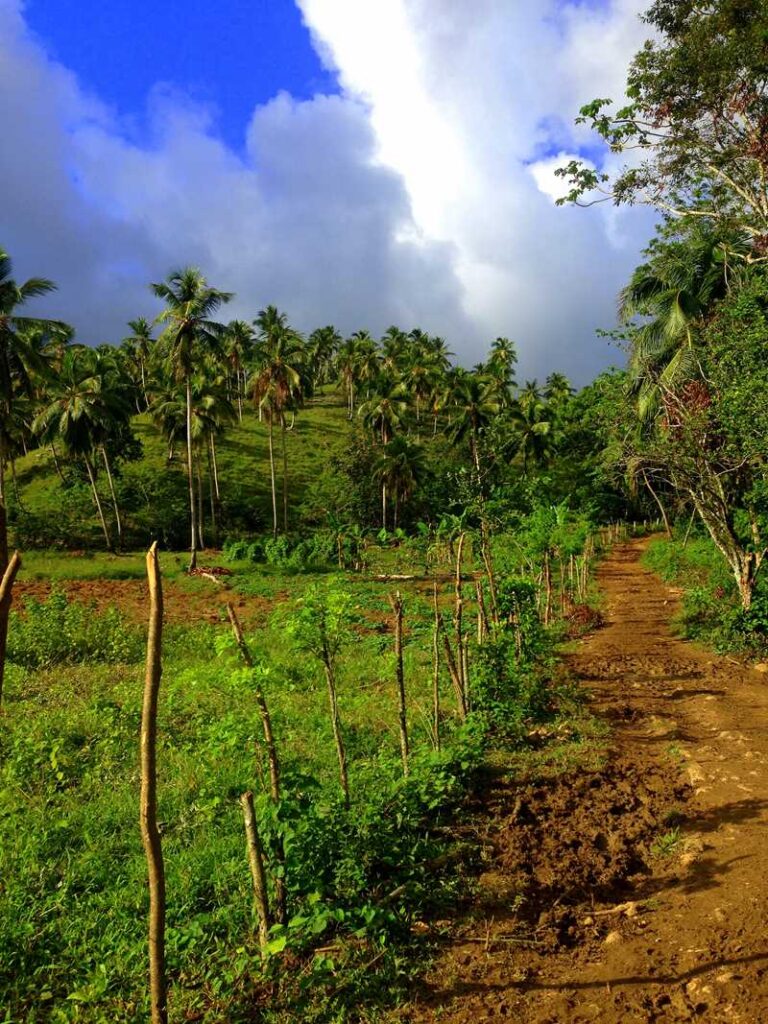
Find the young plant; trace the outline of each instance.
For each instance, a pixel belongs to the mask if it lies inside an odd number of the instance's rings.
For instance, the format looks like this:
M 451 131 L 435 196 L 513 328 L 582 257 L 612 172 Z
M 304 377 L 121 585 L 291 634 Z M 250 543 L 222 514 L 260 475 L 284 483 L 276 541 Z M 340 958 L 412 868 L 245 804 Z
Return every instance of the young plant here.
M 338 705 L 336 678 L 336 665 L 338 654 L 346 642 L 351 639 L 352 603 L 350 595 L 339 587 L 332 585 L 328 586 L 312 585 L 296 604 L 294 613 L 286 621 L 287 631 L 297 649 L 315 657 L 323 665 L 328 691 L 330 715 L 339 768 L 339 779 L 345 807 L 349 808 L 350 798 L 347 763 Z

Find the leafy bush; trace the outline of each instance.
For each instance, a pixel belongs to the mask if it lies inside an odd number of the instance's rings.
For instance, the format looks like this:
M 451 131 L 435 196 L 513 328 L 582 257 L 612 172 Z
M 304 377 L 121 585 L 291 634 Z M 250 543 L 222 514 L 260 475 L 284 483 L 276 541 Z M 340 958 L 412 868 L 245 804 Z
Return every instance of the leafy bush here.
M 144 640 L 141 631 L 127 625 L 115 607 L 94 615 L 94 609 L 76 602 L 69 602 L 63 593 L 54 591 L 46 601 L 26 600 L 23 613 L 12 612 L 9 621 L 7 657 L 10 661 L 28 668 L 48 667 L 58 664 L 71 664 L 83 661 L 107 663 L 127 663 L 140 661 L 143 655 Z

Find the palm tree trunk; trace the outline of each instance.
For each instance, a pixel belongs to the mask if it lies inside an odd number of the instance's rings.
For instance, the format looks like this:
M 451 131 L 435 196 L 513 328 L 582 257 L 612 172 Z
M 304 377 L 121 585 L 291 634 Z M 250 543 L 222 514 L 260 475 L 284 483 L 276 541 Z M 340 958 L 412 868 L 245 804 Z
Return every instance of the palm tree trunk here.
M 278 528 L 277 513 L 276 488 L 275 469 L 273 442 L 273 427 L 272 410 L 268 410 L 268 438 L 270 469 L 271 490 L 273 519 L 273 537 L 277 537 Z
M 5 440 L 0 431 L 0 503 L 5 504 Z
M 85 454 L 84 459 L 95 502 L 108 550 L 113 552 L 113 544 L 108 529 L 103 509 L 98 492 L 92 465 L 89 456 Z
M 206 547 L 203 534 L 203 498 L 202 477 L 200 467 L 200 461 L 198 457 L 196 467 L 197 512 L 198 510 L 197 521 L 199 549 L 202 550 Z
M 115 517 L 115 521 L 117 533 L 117 542 L 118 550 L 122 549 L 122 523 L 118 504 L 108 455 L 105 446 L 102 445 L 101 450 L 108 480 L 109 486 Z
M 61 468 L 55 446 L 52 442 L 50 448 L 52 455 L 56 472 L 61 482 L 65 481 L 63 475 Z
M 218 527 L 216 511 L 216 505 L 214 481 L 213 470 L 210 447 L 209 445 L 208 452 L 208 480 L 209 498 L 211 518 L 211 524 L 213 535 L 213 541 L 214 547 L 218 548 Z
M 287 447 L 286 426 L 284 417 L 281 413 L 281 432 L 282 450 L 283 472 L 282 486 L 283 500 L 283 529 L 286 534 L 288 531 L 288 484 L 287 461 Z
M 386 514 L 387 508 L 387 490 L 386 483 L 382 483 L 382 529 L 386 531 L 387 525 L 387 518 Z
M 210 436 L 210 447 L 215 493 L 217 503 L 220 499 L 220 493 L 215 438 L 212 433 Z
M 190 526 L 191 538 L 189 570 L 196 568 L 197 562 L 197 529 L 195 495 L 193 466 L 192 427 L 192 408 L 191 381 L 187 377 L 185 390 L 186 396 L 186 419 L 188 488 L 190 508 Z

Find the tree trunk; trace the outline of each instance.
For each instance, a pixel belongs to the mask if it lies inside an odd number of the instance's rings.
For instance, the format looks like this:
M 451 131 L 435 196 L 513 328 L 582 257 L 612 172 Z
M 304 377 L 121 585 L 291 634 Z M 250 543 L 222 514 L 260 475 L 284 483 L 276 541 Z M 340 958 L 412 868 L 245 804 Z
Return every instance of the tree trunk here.
M 8 562 L 6 546 L 4 561 L 2 580 L 0 584 L 0 708 L 2 707 L 3 691 L 7 641 L 8 623 L 10 609 L 12 598 L 12 589 L 17 574 L 21 566 L 21 559 L 17 550 Z M 2 506 L 2 517 L 4 530 L 5 516 L 4 505 Z
M 436 582 L 433 587 L 434 622 L 433 631 L 433 728 L 435 750 L 439 751 L 441 746 L 440 739 L 440 699 L 439 686 L 440 664 L 439 650 L 440 628 L 440 619 L 438 603 L 438 590 Z
M 164 866 L 161 841 L 157 818 L 156 762 L 157 716 L 158 697 L 162 670 L 162 645 L 163 599 L 156 541 L 147 553 L 147 569 L 149 588 L 150 610 L 145 683 L 141 725 L 141 770 L 140 825 L 147 863 L 150 901 L 148 938 L 150 983 L 151 1024 L 168 1024 L 165 966 L 165 916 L 166 906 Z
M 461 576 L 463 552 L 465 540 L 465 534 L 461 533 L 458 540 L 456 559 L 455 582 L 455 600 L 454 623 L 456 643 L 456 662 L 459 678 L 464 699 L 464 706 L 468 709 L 467 690 L 467 685 L 464 673 L 465 662 L 464 651 L 463 622 L 463 603 L 462 580 Z
M 287 443 L 285 417 L 281 413 L 281 431 L 282 451 L 283 473 L 282 487 L 283 505 L 283 529 L 286 534 L 288 531 L 288 482 L 287 459 Z
M 197 524 L 199 548 L 201 551 L 205 549 L 204 533 L 203 498 L 202 477 L 199 457 L 196 461 L 196 480 L 197 502 Z
M 401 755 L 404 776 L 409 775 L 409 745 L 407 725 L 407 715 L 403 660 L 403 601 L 399 590 L 393 599 L 390 595 L 390 603 L 394 613 L 395 663 L 398 698 L 398 717 Z
M 211 520 L 211 527 L 213 535 L 213 547 L 219 548 L 219 541 L 218 520 L 216 506 L 216 501 L 213 469 L 210 445 L 207 450 L 208 476 L 209 501 Z
M 346 754 L 341 729 L 334 672 L 330 655 L 326 652 L 323 659 L 328 689 L 332 729 L 335 743 L 339 768 L 339 776 L 345 808 L 349 810 L 350 798 Z
M 189 570 L 197 567 L 197 531 L 196 510 L 193 463 L 192 428 L 192 406 L 191 381 L 187 377 L 185 390 L 186 396 L 186 431 L 187 453 L 188 487 L 190 510 L 190 530 L 191 538 Z
M 254 675 L 254 694 L 261 719 L 270 775 L 270 795 L 275 804 L 279 803 L 281 794 L 280 785 L 280 764 L 272 726 L 271 717 L 266 699 L 259 677 Z M 254 668 L 252 656 L 244 638 L 241 626 L 233 605 L 229 602 L 226 607 L 236 642 L 244 662 L 248 668 Z M 287 920 L 286 897 L 284 878 L 279 874 L 275 879 L 275 904 L 276 918 L 279 923 L 285 924 Z M 282 836 L 278 835 L 276 846 L 276 857 L 280 866 L 284 868 L 285 860 L 284 846 Z
M 386 483 L 382 483 L 382 529 L 386 531 L 387 525 L 387 519 L 386 515 L 387 507 L 387 490 Z
M 265 955 L 268 943 L 269 921 L 269 909 L 263 847 L 257 827 L 252 794 L 249 790 L 239 798 L 243 811 L 247 850 L 253 885 L 254 903 L 258 920 L 259 943 L 262 955 Z
M 115 522 L 117 533 L 117 544 L 118 550 L 122 550 L 122 523 L 109 460 L 106 448 L 103 444 L 101 450 L 106 471 L 115 517 Z
M 642 473 L 645 484 L 652 496 L 660 511 L 668 539 L 672 539 L 672 532 L 666 511 L 658 495 L 650 483 L 645 470 L 643 469 Z
M 50 448 L 52 455 L 56 472 L 61 482 L 64 482 L 64 477 L 60 465 L 55 446 L 52 442 Z
M 273 523 L 273 537 L 276 538 L 278 531 L 277 508 L 275 467 L 273 443 L 273 421 L 272 410 L 268 409 L 268 440 L 270 467 L 271 493 L 272 501 Z
M 547 626 L 551 623 L 552 601 L 552 585 L 551 564 L 549 552 L 545 552 L 544 559 L 543 579 L 545 590 L 545 600 L 543 618 L 544 625 Z
M 89 456 L 85 454 L 84 459 L 96 506 L 108 550 L 113 552 L 113 545 L 106 521 L 103 509 L 96 485 L 95 477 Z

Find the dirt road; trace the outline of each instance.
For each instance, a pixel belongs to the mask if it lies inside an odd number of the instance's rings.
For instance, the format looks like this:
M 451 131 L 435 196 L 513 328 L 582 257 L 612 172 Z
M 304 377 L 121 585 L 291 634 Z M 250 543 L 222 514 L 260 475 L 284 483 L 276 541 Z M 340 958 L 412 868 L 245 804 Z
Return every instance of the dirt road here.
M 508 1020 L 526 1024 L 551 1024 L 707 1021 L 760 1024 L 768 1018 L 768 677 L 672 637 L 669 626 L 676 604 L 673 593 L 639 564 L 642 541 L 619 546 L 598 572 L 605 599 L 605 625 L 581 642 L 571 661 L 574 674 L 591 693 L 594 709 L 612 723 L 611 753 L 603 766 L 525 785 L 495 784 L 485 800 L 487 869 L 481 880 L 480 897 L 455 925 L 445 951 L 401 1018 L 410 1022 L 437 1021 L 458 1024 Z

